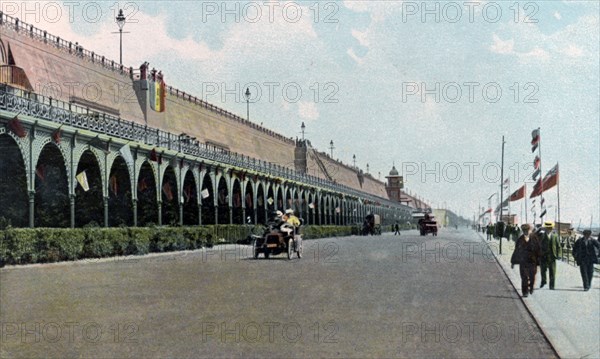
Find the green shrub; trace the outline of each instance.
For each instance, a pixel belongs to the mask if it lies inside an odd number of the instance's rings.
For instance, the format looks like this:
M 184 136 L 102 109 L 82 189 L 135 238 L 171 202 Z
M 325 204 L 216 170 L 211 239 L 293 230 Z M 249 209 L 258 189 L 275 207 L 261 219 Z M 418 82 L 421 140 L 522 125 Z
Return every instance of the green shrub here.
M 37 238 L 38 234 L 36 230 L 26 229 L 11 229 L 4 230 L 4 236 L 0 237 L 3 239 L 6 259 L 1 260 L 7 264 L 26 264 L 38 262 L 38 255 L 40 252 L 40 248 L 38 248 Z

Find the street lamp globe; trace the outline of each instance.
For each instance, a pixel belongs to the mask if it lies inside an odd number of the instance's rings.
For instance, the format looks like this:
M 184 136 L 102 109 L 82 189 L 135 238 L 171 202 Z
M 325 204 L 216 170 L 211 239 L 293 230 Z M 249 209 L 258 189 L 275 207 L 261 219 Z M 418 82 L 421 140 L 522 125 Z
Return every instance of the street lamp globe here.
M 116 19 L 117 24 L 120 30 L 122 30 L 124 26 L 126 21 L 126 17 L 124 16 L 123 11 L 124 10 L 120 9 Z
M 248 102 L 251 95 L 250 90 L 249 92 L 249 88 L 247 88 L 245 94 L 246 100 L 247 98 Z

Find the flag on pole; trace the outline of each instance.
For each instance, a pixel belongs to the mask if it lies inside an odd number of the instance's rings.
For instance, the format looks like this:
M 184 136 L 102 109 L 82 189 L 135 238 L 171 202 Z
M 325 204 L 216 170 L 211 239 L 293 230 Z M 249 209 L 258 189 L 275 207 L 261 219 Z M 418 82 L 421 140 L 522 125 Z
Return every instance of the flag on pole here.
M 110 152 L 107 145 L 105 145 L 101 139 L 100 140 L 99 135 L 97 135 L 97 136 L 88 142 L 88 144 L 89 146 L 97 149 L 105 153 L 106 154 L 110 153 Z
M 120 153 L 123 158 L 128 165 L 133 165 L 134 163 L 133 157 L 131 152 L 129 144 L 125 144 L 119 151 Z
M 542 180 L 540 177 L 536 183 L 533 188 L 530 198 L 533 198 L 539 196 L 541 193 Z
M 75 176 L 78 182 L 81 186 L 82 188 L 85 192 L 89 191 L 89 185 L 85 169 L 84 171 Z
M 118 194 L 118 181 L 116 175 L 112 175 L 109 180 L 109 186 L 114 195 L 117 196 Z
M 27 132 L 25 130 L 23 126 L 18 118 L 17 114 L 14 118 L 7 123 L 7 128 L 20 138 L 23 138 L 27 136 Z
M 45 179 L 46 166 L 43 164 L 39 164 L 36 168 L 36 176 L 42 181 L 46 180 Z
M 543 218 L 546 214 L 547 213 L 546 208 L 543 208 L 543 209 L 540 215 L 540 218 Z
M 538 144 L 540 140 L 540 130 L 539 128 L 532 131 L 532 139 L 531 144 L 532 146 Z
M 141 192 L 143 192 L 149 188 L 146 177 L 145 177 L 141 179 L 140 180 L 138 184 L 138 190 Z
M 557 185 L 559 180 L 559 173 L 558 162 L 545 176 L 543 180 L 543 187 L 544 191 L 545 191 Z
M 533 163 L 535 169 L 539 169 L 541 161 L 542 160 L 538 157 L 540 156 L 536 156 Z
M 535 170 L 532 175 L 532 179 L 535 181 L 537 181 L 537 178 L 540 174 L 540 170 L 539 168 Z
M 150 153 L 150 160 L 154 162 L 157 162 L 158 164 L 162 164 L 162 156 L 159 156 L 155 148 L 153 148 Z
M 173 200 L 173 194 L 171 188 L 171 186 L 169 182 L 165 182 L 163 185 L 162 189 L 165 196 L 169 202 Z
M 509 178 L 506 178 L 506 180 L 504 180 L 503 184 L 503 188 L 506 189 L 508 188 L 510 183 Z
M 61 141 L 62 133 L 62 124 L 60 127 L 55 130 L 52 134 L 52 138 L 57 145 L 60 145 Z
M 525 191 L 526 189 L 524 184 L 523 186 L 511 194 L 510 198 L 510 201 L 516 201 L 521 199 L 525 197 Z

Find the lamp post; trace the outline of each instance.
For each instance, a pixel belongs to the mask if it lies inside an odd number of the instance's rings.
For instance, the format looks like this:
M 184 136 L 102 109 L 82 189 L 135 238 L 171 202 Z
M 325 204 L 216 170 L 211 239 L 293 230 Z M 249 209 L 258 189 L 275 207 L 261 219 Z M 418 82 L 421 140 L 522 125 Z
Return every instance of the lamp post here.
M 247 121 L 249 121 L 249 99 L 251 95 L 250 90 L 249 92 L 249 88 L 247 88 L 245 94 L 245 96 L 247 100 Z
M 119 12 L 116 18 L 116 21 L 119 28 L 120 42 L 120 65 L 124 64 L 123 63 L 122 58 L 122 37 L 123 31 L 122 31 L 126 21 L 126 17 L 124 16 L 123 11 L 122 9 L 119 9 Z
M 354 153 L 353 156 L 353 167 L 356 168 L 356 157 Z
M 305 130 L 306 126 L 305 126 L 304 122 L 302 122 L 301 126 L 302 138 L 303 142 L 305 138 Z
M 333 158 L 333 149 L 335 148 L 334 145 L 333 140 L 331 140 L 330 143 L 330 148 L 331 158 Z

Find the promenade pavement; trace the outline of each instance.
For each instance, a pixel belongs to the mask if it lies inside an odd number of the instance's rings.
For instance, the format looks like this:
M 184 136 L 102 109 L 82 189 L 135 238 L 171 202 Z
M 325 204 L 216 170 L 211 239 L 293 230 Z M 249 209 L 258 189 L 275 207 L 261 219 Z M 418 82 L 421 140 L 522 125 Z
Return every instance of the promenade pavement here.
M 583 291 L 583 285 L 578 267 L 563 261 L 557 261 L 557 274 L 555 286 L 555 290 L 549 290 L 548 285 L 540 289 L 541 275 L 538 267 L 534 294 L 522 299 L 524 303 L 540 327 L 559 355 L 563 358 L 600 358 L 600 275 L 595 271 L 592 283 L 592 289 L 587 292 Z M 505 238 L 502 239 L 502 254 L 499 254 L 499 239 L 494 239 L 490 241 L 485 240 L 484 235 L 479 233 L 482 240 L 486 242 L 517 292 L 521 295 L 519 269 L 517 265 L 512 270 L 510 260 L 514 247 L 515 241 L 510 241 Z

